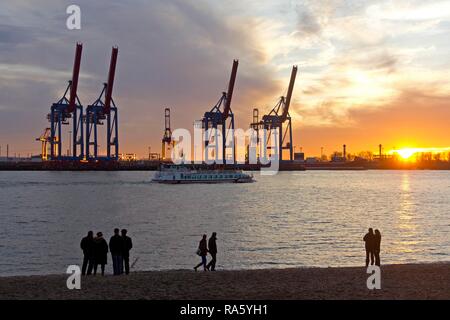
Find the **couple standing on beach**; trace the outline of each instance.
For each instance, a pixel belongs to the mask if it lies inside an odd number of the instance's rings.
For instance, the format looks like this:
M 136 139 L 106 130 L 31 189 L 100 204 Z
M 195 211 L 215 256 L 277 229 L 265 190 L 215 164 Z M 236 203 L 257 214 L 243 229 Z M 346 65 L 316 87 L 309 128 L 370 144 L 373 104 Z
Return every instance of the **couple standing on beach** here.
M 199 244 L 198 250 L 197 251 L 197 255 L 201 256 L 202 261 L 196 266 L 195 265 L 194 269 L 196 272 L 198 268 L 203 265 L 204 271 L 210 270 L 211 271 L 215 271 L 216 260 L 217 250 L 216 240 L 217 240 L 216 236 L 217 236 L 216 232 L 213 232 L 207 243 L 207 236 L 205 233 L 202 238 L 202 239 Z M 212 258 L 210 262 L 207 265 L 207 256 L 208 252 L 209 252 Z
M 377 228 L 374 233 L 373 228 L 369 228 L 368 233 L 364 236 L 363 241 L 365 241 L 366 257 L 366 267 L 368 267 L 369 263 L 369 259 L 371 264 L 372 265 L 376 264 L 374 265 L 380 266 L 380 252 L 381 238 L 381 234 L 379 230 Z

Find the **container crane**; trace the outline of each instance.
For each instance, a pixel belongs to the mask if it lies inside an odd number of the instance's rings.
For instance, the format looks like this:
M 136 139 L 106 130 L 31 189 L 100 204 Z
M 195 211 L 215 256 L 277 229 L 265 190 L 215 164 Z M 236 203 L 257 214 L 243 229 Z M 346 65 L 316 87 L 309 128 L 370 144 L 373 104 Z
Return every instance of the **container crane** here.
M 40 137 L 36 138 L 36 141 L 40 141 L 41 143 L 41 157 L 43 161 L 49 160 L 48 159 L 48 147 L 51 140 L 51 128 L 46 128 Z
M 227 149 L 231 149 L 231 153 L 233 164 L 236 160 L 234 141 L 234 115 L 231 109 L 231 104 L 238 66 L 238 60 L 233 60 L 232 69 L 227 91 L 222 93 L 221 97 L 214 107 L 209 112 L 205 112 L 202 122 L 202 126 L 205 131 L 209 129 L 214 129 L 207 138 L 205 142 L 205 157 L 207 160 L 208 154 L 208 145 L 213 134 L 214 135 L 215 147 L 215 153 L 214 153 L 217 163 L 219 159 L 218 141 L 219 137 L 218 131 L 220 127 L 222 137 L 222 154 L 223 164 L 226 160 Z M 227 134 L 231 134 L 231 146 L 226 146 Z M 224 110 L 220 110 L 222 106 Z
M 164 134 L 162 140 L 162 150 L 161 154 L 162 156 L 162 160 L 166 160 L 166 151 L 168 151 L 169 155 L 173 147 L 174 142 L 172 139 L 172 132 L 170 122 L 170 110 L 169 108 L 165 108 L 165 127 Z M 168 156 L 167 159 L 171 159 Z
M 83 135 L 83 108 L 77 94 L 78 81 L 81 61 L 82 47 L 82 43 L 76 43 L 76 49 L 73 69 L 72 78 L 67 87 L 62 98 L 55 103 L 52 104 L 50 113 L 46 116 L 51 124 L 50 129 L 50 160 L 80 160 L 84 158 Z M 70 118 L 72 122 L 72 156 L 62 156 L 62 143 L 63 142 L 62 125 L 70 125 Z M 66 97 L 69 93 L 69 98 Z
M 269 146 L 268 142 L 274 130 L 278 135 L 279 140 L 277 145 L 278 149 L 279 161 L 283 160 L 282 154 L 285 149 L 289 150 L 289 160 L 293 162 L 293 150 L 292 129 L 291 118 L 289 114 L 289 108 L 297 72 L 297 66 L 293 66 L 286 98 L 285 96 L 280 97 L 278 102 L 269 114 L 263 116 L 260 122 L 250 124 L 253 128 L 257 127 L 265 129 L 269 134 L 267 138 L 267 146 Z M 285 130 L 283 130 L 283 124 L 287 123 Z
M 113 47 L 112 50 L 108 78 L 108 82 L 104 84 L 103 88 L 97 100 L 86 108 L 86 115 L 85 119 L 86 123 L 86 160 L 118 160 L 119 152 L 118 129 L 118 110 L 112 97 L 118 51 L 118 47 Z M 106 157 L 100 157 L 98 147 L 98 125 L 103 125 L 103 120 L 106 120 Z M 91 146 L 93 146 L 93 155 L 91 152 Z M 114 152 L 111 151 L 111 147 L 114 147 Z

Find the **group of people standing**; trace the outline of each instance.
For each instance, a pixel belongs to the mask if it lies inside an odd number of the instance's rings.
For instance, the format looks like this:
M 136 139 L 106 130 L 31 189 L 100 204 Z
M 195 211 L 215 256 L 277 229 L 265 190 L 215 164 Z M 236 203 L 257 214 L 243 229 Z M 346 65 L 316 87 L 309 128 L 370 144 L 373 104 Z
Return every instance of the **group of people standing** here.
M 101 267 L 101 274 L 104 275 L 105 271 L 105 266 L 107 263 L 107 254 L 109 250 L 111 253 L 113 264 L 113 271 L 114 275 L 120 275 L 124 273 L 124 265 L 125 267 L 125 274 L 129 274 L 130 267 L 129 262 L 129 253 L 132 248 L 132 239 L 127 236 L 127 229 L 122 229 L 120 235 L 117 227 L 114 231 L 114 235 L 110 238 L 109 245 L 103 237 L 102 232 L 98 232 L 95 238 L 93 231 L 89 231 L 86 237 L 81 240 L 80 246 L 83 251 L 82 275 L 89 275 L 93 274 L 96 275 L 99 264 Z
M 380 254 L 381 238 L 381 234 L 379 230 L 377 228 L 374 233 L 373 228 L 369 228 L 368 233 L 363 237 L 363 241 L 365 241 L 366 257 L 366 267 L 368 267 L 370 260 L 370 264 L 380 266 Z
M 216 245 L 217 236 L 216 232 L 213 232 L 207 243 L 207 236 L 205 233 L 202 238 L 203 239 L 199 242 L 199 246 L 197 252 L 197 253 L 202 259 L 200 263 L 194 267 L 195 272 L 202 265 L 205 271 L 215 271 L 217 251 L 217 243 Z M 208 252 L 211 256 L 211 259 L 209 263 L 207 263 L 207 256 Z

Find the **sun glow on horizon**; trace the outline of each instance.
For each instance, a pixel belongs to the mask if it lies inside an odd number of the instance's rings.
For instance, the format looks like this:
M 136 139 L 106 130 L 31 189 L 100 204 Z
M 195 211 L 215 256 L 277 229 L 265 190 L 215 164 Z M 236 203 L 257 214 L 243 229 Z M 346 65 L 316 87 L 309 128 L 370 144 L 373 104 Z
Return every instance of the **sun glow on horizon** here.
M 391 150 L 387 153 L 390 155 L 398 155 L 404 160 L 408 160 L 408 161 L 412 160 L 413 156 L 417 154 L 424 153 L 438 154 L 441 153 L 450 153 L 450 147 L 440 148 L 414 148 L 404 147 L 406 148 L 396 149 Z

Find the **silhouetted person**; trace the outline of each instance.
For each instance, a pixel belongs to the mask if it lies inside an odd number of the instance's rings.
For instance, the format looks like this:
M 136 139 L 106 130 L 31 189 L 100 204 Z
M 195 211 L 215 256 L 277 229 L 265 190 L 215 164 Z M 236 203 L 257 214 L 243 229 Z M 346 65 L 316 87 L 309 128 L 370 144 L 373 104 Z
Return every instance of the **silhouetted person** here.
M 101 267 L 101 272 L 102 276 L 104 276 L 105 266 L 107 263 L 107 261 L 108 245 L 101 232 L 97 232 L 97 237 L 94 238 L 94 275 L 96 275 L 98 266 L 99 264 Z
M 93 267 L 94 263 L 94 242 L 93 231 L 89 231 L 86 237 L 82 238 L 80 245 L 80 246 L 83 251 L 83 255 L 84 255 L 83 259 L 82 270 L 82 275 L 86 275 L 86 269 L 89 276 L 92 272 Z
M 129 275 L 129 268 L 130 270 L 129 263 L 129 252 L 132 248 L 132 240 L 131 238 L 127 236 L 127 230 L 122 228 L 121 233 L 123 240 L 123 250 L 122 255 L 123 261 L 125 268 L 125 274 Z
M 209 238 L 208 243 L 208 250 L 212 258 L 211 260 L 206 267 L 208 270 L 215 271 L 216 260 L 217 250 L 216 239 L 217 241 L 216 234 L 217 236 L 216 232 L 213 232 L 211 237 Z
M 369 228 L 369 232 L 364 236 L 363 240 L 365 241 L 366 257 L 366 267 L 368 267 L 369 263 L 369 257 L 372 266 L 374 263 L 374 240 L 375 242 L 373 230 L 372 228 Z
M 198 251 L 198 255 L 201 256 L 202 260 L 198 265 L 194 267 L 194 270 L 197 271 L 198 267 L 202 266 L 202 264 L 205 272 L 207 269 L 206 267 L 207 259 L 206 257 L 208 252 L 207 245 L 207 236 L 208 235 L 204 234 L 201 241 L 200 240 Z
M 379 230 L 377 229 L 375 230 L 374 239 L 374 251 L 375 261 L 375 265 L 380 266 L 381 262 L 380 261 L 380 252 L 381 238 L 381 234 Z
M 110 238 L 109 247 L 111 253 L 113 264 L 113 274 L 115 275 L 119 275 L 123 273 L 123 258 L 122 258 L 124 243 L 123 239 L 119 234 L 119 229 L 115 227 L 114 231 L 114 235 Z

